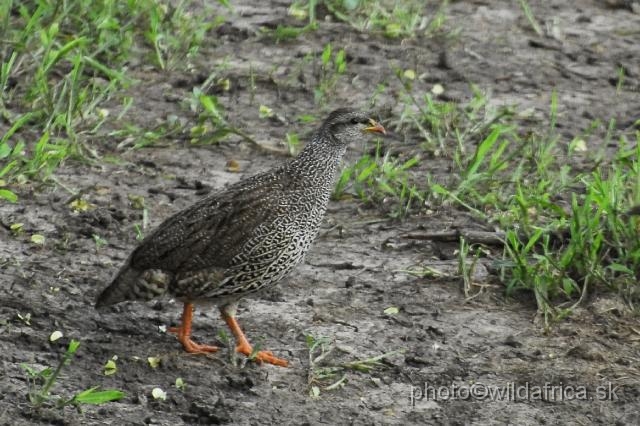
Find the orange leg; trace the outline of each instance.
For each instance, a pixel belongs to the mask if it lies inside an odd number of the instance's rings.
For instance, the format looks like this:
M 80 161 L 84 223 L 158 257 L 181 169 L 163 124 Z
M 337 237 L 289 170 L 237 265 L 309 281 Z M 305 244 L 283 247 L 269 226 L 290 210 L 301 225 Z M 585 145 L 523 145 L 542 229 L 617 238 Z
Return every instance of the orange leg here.
M 223 318 L 237 341 L 236 352 L 249 356 L 253 354 L 253 349 L 243 332 L 235 317 L 234 313 L 228 311 L 223 308 L 220 309 Z M 274 356 L 272 352 L 268 351 L 259 351 L 255 356 L 254 360 L 259 363 L 265 362 L 271 364 L 284 367 L 288 366 L 288 361 Z
M 176 334 L 179 341 L 187 352 L 192 353 L 204 353 L 215 352 L 219 349 L 214 346 L 197 344 L 190 338 L 194 308 L 193 303 L 184 303 L 181 325 L 178 327 L 170 327 L 167 331 Z

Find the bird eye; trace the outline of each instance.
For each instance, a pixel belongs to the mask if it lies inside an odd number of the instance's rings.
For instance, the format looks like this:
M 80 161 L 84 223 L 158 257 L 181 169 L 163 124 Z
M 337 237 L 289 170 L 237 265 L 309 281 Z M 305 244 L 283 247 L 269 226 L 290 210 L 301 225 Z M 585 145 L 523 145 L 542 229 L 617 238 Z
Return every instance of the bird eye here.
M 357 124 L 361 123 L 361 120 L 357 118 L 352 118 L 351 120 L 351 124 Z

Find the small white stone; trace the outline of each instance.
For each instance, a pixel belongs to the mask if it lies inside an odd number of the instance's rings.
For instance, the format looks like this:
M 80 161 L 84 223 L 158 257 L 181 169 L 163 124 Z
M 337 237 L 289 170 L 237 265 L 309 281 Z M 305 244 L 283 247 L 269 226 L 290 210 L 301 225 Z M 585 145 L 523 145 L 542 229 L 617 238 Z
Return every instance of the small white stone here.
M 160 388 L 157 387 L 152 390 L 152 397 L 157 400 L 166 400 L 166 392 L 164 391 Z
M 63 333 L 60 331 L 56 330 L 50 335 L 49 340 L 52 342 L 54 342 L 58 340 L 62 337 L 63 337 Z

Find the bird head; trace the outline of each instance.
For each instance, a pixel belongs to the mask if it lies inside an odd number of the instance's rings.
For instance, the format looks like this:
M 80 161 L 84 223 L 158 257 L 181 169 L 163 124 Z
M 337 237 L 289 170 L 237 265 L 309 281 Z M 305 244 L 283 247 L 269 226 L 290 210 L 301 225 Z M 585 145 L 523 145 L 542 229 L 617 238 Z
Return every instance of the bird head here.
M 344 108 L 335 110 L 331 112 L 323 124 L 321 128 L 331 136 L 334 141 L 341 145 L 347 145 L 354 141 L 362 140 L 363 136 L 369 133 L 373 133 L 386 134 L 386 131 L 382 125 L 370 117 L 368 114 L 355 110 Z

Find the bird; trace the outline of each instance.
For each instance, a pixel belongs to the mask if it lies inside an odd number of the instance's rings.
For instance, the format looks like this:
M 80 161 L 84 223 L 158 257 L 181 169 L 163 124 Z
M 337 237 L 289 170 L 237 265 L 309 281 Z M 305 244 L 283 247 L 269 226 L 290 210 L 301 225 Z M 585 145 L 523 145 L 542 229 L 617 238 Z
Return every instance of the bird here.
M 386 129 L 368 114 L 351 108 L 341 108 L 330 113 L 297 156 L 272 169 L 244 179 L 202 199 L 165 220 L 134 249 L 109 286 L 98 295 L 95 306 L 100 308 L 126 301 L 147 301 L 167 294 L 183 303 L 180 326 L 169 328 L 188 353 L 209 353 L 218 351 L 218 347 L 196 343 L 191 338 L 192 322 L 195 305 L 216 305 L 235 339 L 236 351 L 258 362 L 286 367 L 289 361 L 277 357 L 270 351 L 255 351 L 236 320 L 236 311 L 241 298 L 273 286 L 290 273 L 303 259 L 317 235 L 331 195 L 342 158 L 351 142 L 364 142 L 366 134 L 386 135 Z

